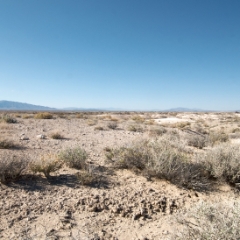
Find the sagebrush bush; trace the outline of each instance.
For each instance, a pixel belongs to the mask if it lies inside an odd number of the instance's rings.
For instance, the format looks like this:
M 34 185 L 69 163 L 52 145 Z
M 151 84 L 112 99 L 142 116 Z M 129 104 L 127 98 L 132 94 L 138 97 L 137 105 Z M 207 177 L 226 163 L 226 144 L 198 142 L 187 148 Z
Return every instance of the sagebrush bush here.
M 96 130 L 98 130 L 101 131 L 105 129 L 101 126 L 97 126 L 93 129 Z
M 50 173 L 54 172 L 58 170 L 62 167 L 63 163 L 58 157 L 56 154 L 46 154 L 41 156 L 40 157 L 40 158 L 35 161 L 32 161 L 30 164 L 30 170 L 31 170 L 35 173 L 39 172 L 44 174 L 46 178 L 48 178 L 50 177 Z
M 17 120 L 11 116 L 6 114 L 2 116 L 2 121 L 8 123 L 17 123 Z
M 129 125 L 127 129 L 128 131 L 137 132 L 143 132 L 143 128 L 141 126 L 137 125 Z
M 62 136 L 59 132 L 55 132 L 53 133 L 49 136 L 53 139 L 64 139 L 63 134 Z
M 150 129 L 149 131 L 149 135 L 152 136 L 161 136 L 167 132 L 167 129 L 163 127 L 159 126 L 160 127 L 155 127 Z
M 18 147 L 17 146 L 13 141 L 5 139 L 0 138 L 0 149 L 10 149 Z
M 47 112 L 42 112 L 44 113 L 38 113 L 34 115 L 34 118 L 37 119 L 53 119 L 53 115 L 52 114 Z
M 178 148 L 173 145 L 167 140 L 163 138 L 159 139 L 154 141 L 147 141 L 147 140 L 136 143 L 131 146 L 127 147 L 122 147 L 117 149 L 113 149 L 107 152 L 106 157 L 112 161 L 112 163 L 115 168 L 124 168 L 134 170 L 135 172 L 139 172 L 150 177 L 155 177 L 161 179 L 165 179 L 177 185 L 195 189 L 202 188 L 206 188 L 211 185 L 208 180 L 208 172 L 204 170 L 204 166 L 196 162 L 191 162 L 187 154 L 180 148 Z
M 109 122 L 107 125 L 107 126 L 109 129 L 113 129 L 113 130 L 117 128 L 118 126 L 119 125 L 115 122 Z
M 200 154 L 196 157 L 198 157 L 200 161 L 204 163 L 205 167 L 212 177 L 220 181 L 222 181 L 222 180 L 227 182 L 236 184 L 240 183 L 240 151 L 239 146 L 233 145 L 231 145 L 227 143 L 223 143 L 223 144 L 217 146 L 209 150 L 204 154 Z
M 191 146 L 201 149 L 207 146 L 207 141 L 206 137 L 199 135 L 197 135 L 189 134 L 187 138 L 187 142 L 189 146 Z
M 229 141 L 229 136 L 227 134 L 219 132 L 211 132 L 208 137 L 209 144 L 212 146 L 216 145 L 217 144 Z
M 86 165 L 86 161 L 88 157 L 88 156 L 87 152 L 83 149 L 79 147 L 75 147 L 77 148 L 70 148 L 63 151 L 59 154 L 59 159 L 61 159 L 68 167 L 72 168 L 81 169 L 85 169 L 87 164 Z
M 172 239 L 176 239 L 178 240 L 183 239 L 190 240 L 194 239 L 203 240 L 238 239 L 240 239 L 240 219 L 239 215 L 240 209 L 240 205 L 239 201 L 228 201 L 227 203 L 219 201 L 215 201 L 217 202 L 211 203 L 201 202 L 187 210 L 176 215 L 177 221 L 183 225 L 183 231 L 178 232 Z M 193 223 L 189 220 L 193 219 Z
M 12 155 L 10 156 L 6 155 L 0 157 L 0 181 L 1 183 L 5 183 L 16 180 L 18 178 L 27 170 L 28 160 L 26 157 L 22 156 L 16 156 Z

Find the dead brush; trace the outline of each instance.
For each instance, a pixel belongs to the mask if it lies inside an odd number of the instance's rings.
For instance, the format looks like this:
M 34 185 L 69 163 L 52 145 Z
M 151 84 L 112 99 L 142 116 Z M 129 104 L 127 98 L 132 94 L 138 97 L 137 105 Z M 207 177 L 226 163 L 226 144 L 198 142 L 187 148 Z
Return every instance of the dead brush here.
M 128 131 L 137 132 L 143 132 L 143 128 L 141 126 L 137 125 L 129 125 L 127 128 Z
M 40 158 L 35 161 L 32 161 L 29 165 L 30 170 L 34 172 L 35 173 L 43 173 L 46 178 L 50 178 L 50 173 L 58 171 L 62 167 L 63 163 L 56 154 L 46 154 L 41 156 L 40 157 Z
M 229 137 L 226 133 L 220 132 L 211 132 L 208 137 L 208 141 L 210 146 L 213 146 L 224 142 L 228 142 L 229 141 Z
M 6 155 L 0 157 L 0 182 L 3 183 L 7 183 L 13 181 L 17 179 L 22 175 L 23 175 L 26 170 L 27 170 L 28 162 L 28 158 L 24 156 Z

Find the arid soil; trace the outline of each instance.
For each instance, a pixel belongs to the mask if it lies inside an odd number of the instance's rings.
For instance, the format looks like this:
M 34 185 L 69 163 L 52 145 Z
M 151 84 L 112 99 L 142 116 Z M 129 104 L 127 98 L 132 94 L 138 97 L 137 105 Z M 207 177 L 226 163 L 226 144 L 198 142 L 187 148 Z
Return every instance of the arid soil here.
M 229 137 L 229 144 L 239 145 L 240 136 L 237 130 L 240 126 L 240 114 L 236 113 L 87 113 L 53 113 L 53 119 L 34 119 L 35 113 L 8 113 L 16 119 L 17 123 L 0 123 L 0 136 L 10 140 L 17 144 L 18 148 L 8 149 L 0 149 L 0 157 L 5 158 L 9 156 L 23 157 L 32 162 L 48 152 L 56 154 L 68 148 L 80 147 L 86 150 L 88 157 L 87 161 L 98 176 L 98 181 L 91 185 L 85 186 L 81 184 L 76 176 L 79 170 L 65 167 L 51 174 L 51 178 L 47 179 L 40 173 L 27 172 L 19 179 L 13 182 L 0 185 L 0 239 L 95 239 L 117 239 L 121 240 L 132 239 L 170 239 L 181 238 L 181 233 L 185 227 L 179 219 L 198 204 L 220 202 L 228 204 L 239 200 L 239 192 L 237 188 L 223 183 L 216 189 L 212 191 L 198 191 L 177 186 L 163 179 L 152 179 L 125 169 L 114 169 L 106 159 L 106 148 L 114 148 L 131 145 L 135 141 L 158 137 L 151 134 L 151 129 L 161 126 L 185 133 L 190 127 L 195 133 L 198 126 L 205 130 L 224 131 Z M 62 135 L 63 139 L 52 139 L 52 134 L 57 132 Z M 108 127 L 109 123 L 117 123 L 116 130 Z M 189 146 L 194 152 L 203 151 L 208 148 L 198 149 Z M 133 132 L 129 126 L 136 126 L 141 130 Z M 190 235 L 189 239 L 194 239 Z

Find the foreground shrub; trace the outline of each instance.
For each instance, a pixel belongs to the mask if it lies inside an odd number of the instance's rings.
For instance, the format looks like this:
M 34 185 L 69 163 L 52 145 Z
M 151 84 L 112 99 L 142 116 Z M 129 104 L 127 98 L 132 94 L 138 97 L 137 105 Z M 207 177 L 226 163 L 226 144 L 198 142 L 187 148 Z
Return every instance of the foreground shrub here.
M 187 154 L 179 148 L 177 148 L 170 144 L 170 142 L 164 139 L 161 139 L 153 141 L 144 141 L 134 144 L 130 147 L 123 147 L 118 149 L 114 149 L 107 152 L 107 158 L 111 160 L 115 168 L 123 168 L 130 169 L 148 176 L 149 177 L 155 177 L 161 179 L 165 179 L 177 185 L 195 189 L 202 188 L 207 188 L 210 184 L 208 180 L 208 175 L 204 168 L 204 166 L 195 162 L 194 163 L 190 161 Z
M 197 157 L 201 160 L 200 161 L 204 162 L 205 167 L 212 177 L 220 181 L 224 181 L 235 184 L 240 184 L 240 151 L 239 146 L 231 145 L 226 143 L 215 147 L 212 149 L 207 151 L 207 153 L 203 155 L 201 154 Z
M 240 205 L 239 201 L 232 202 L 228 201 L 227 203 L 217 201 L 213 203 L 200 203 L 196 206 L 192 206 L 190 210 L 189 209 L 184 212 L 181 212 L 176 216 L 178 221 L 183 225 L 183 231 L 178 233 L 173 239 L 188 239 L 186 240 L 195 239 L 204 240 L 235 239 L 240 239 L 240 219 L 239 215 L 240 209 Z
M 156 128 L 151 128 L 149 131 L 149 135 L 152 136 L 161 136 L 167 132 L 167 129 L 163 127 L 154 127 Z
M 3 115 L 2 117 L 2 121 L 8 123 L 17 123 L 17 120 L 16 119 L 9 115 Z
M 11 149 L 17 147 L 17 145 L 12 141 L 5 139 L 0 139 L 0 149 Z
M 85 150 L 80 148 L 81 147 L 77 147 L 72 149 L 67 149 L 63 151 L 59 154 L 59 159 L 61 159 L 68 167 L 73 168 L 80 169 L 84 169 L 86 166 L 86 160 L 88 156 L 88 155 Z
M 28 162 L 26 158 L 27 157 L 17 156 L 2 156 L 0 159 L 0 181 L 1 183 L 5 183 L 16 180 L 18 178 L 22 175 L 27 168 Z
M 35 114 L 34 118 L 37 119 L 52 119 L 53 117 L 53 115 L 52 114 L 47 112 L 42 112 L 44 113 L 39 113 Z
M 62 167 L 63 162 L 59 159 L 57 155 L 53 154 L 46 154 L 42 156 L 37 160 L 35 161 L 30 163 L 30 169 L 35 173 L 39 172 L 44 174 L 46 178 L 48 178 L 50 177 L 50 173 L 54 172 L 58 170 Z

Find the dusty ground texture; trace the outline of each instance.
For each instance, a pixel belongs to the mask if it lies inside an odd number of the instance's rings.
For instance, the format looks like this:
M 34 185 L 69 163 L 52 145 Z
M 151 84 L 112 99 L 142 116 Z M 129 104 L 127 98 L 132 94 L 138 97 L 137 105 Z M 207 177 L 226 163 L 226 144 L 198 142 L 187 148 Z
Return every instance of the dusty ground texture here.
M 12 182 L 1 184 L 0 193 L 0 239 L 7 239 L 119 239 L 194 239 L 193 235 L 184 232 L 191 228 L 203 229 L 201 222 L 197 222 L 198 216 L 192 217 L 191 211 L 204 203 L 209 205 L 217 203 L 231 212 L 232 206 L 239 204 L 239 190 L 234 186 L 223 183 L 211 191 L 198 191 L 177 186 L 163 179 L 150 178 L 126 169 L 114 169 L 106 159 L 106 148 L 110 149 L 130 145 L 134 142 L 146 139 L 159 138 L 153 131 L 160 126 L 170 131 L 174 130 L 184 134 L 206 134 L 210 131 L 223 132 L 229 137 L 228 144 L 239 146 L 240 141 L 240 113 L 52 113 L 54 119 L 34 119 L 35 113 L 11 113 L 7 114 L 16 119 L 16 123 L 0 122 L 0 137 L 16 143 L 17 147 L 8 149 L 0 149 L 1 160 L 13 156 L 25 158 L 29 162 L 37 160 L 41 156 L 47 153 L 56 154 L 68 148 L 80 147 L 88 153 L 87 161 L 98 176 L 98 180 L 91 185 L 87 186 L 82 185 L 76 175 L 81 172 L 76 169 L 71 169 L 64 166 L 59 170 L 51 174 L 51 178 L 47 179 L 40 173 L 27 172 L 20 178 Z M 187 146 L 191 154 L 207 151 L 211 146 L 200 148 Z M 52 134 L 58 132 L 63 139 L 52 139 Z M 115 130 L 108 126 L 115 123 Z M 235 222 L 240 222 L 238 218 Z

